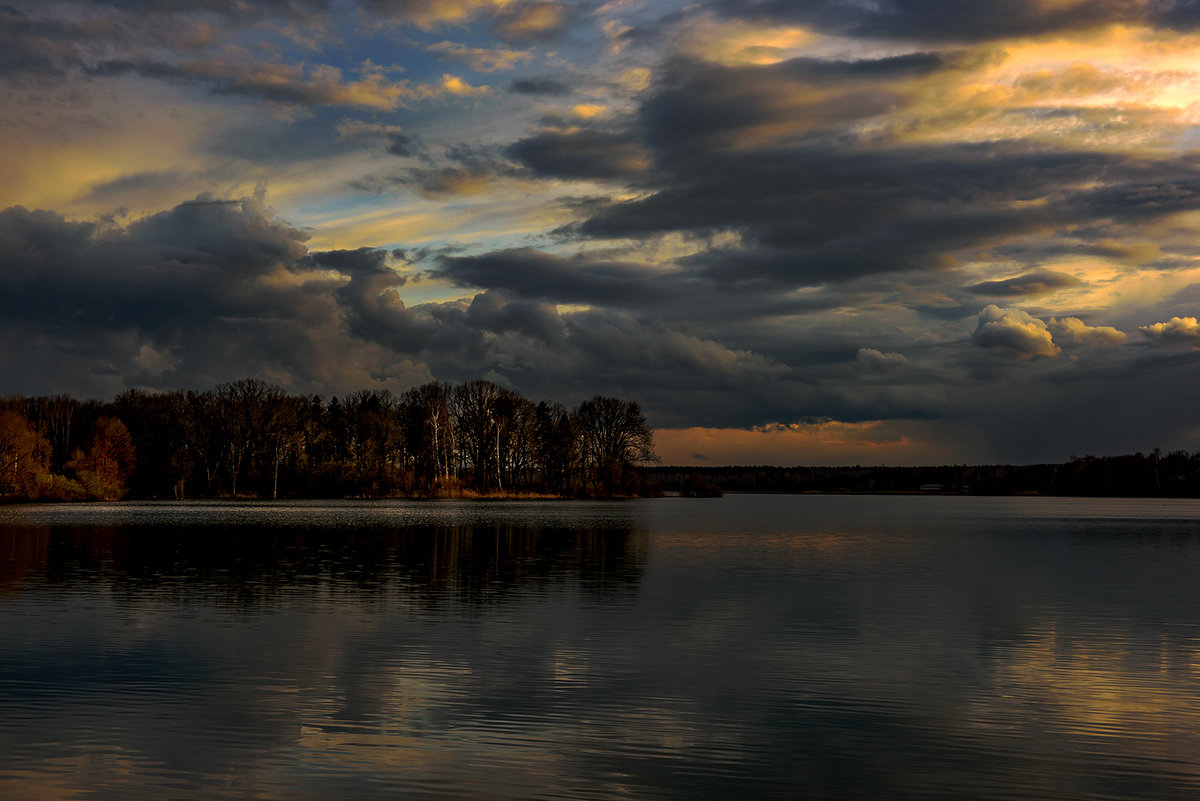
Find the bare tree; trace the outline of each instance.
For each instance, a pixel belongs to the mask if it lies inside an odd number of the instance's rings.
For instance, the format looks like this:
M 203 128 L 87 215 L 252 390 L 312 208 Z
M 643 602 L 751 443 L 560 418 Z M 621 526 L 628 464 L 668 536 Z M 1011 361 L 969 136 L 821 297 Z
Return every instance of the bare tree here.
M 203 469 L 205 480 L 205 493 L 212 495 L 213 485 L 221 460 L 220 428 L 218 424 L 219 411 L 216 395 L 211 391 L 199 392 L 190 391 L 170 393 L 171 415 L 186 450 Z
M 265 455 L 270 463 L 272 479 L 271 488 L 271 497 L 276 500 L 279 495 L 279 474 L 281 465 L 288 459 L 296 459 L 304 449 L 305 439 L 304 419 L 309 408 L 309 400 L 301 396 L 290 396 L 279 393 L 266 396 L 264 400 L 263 426 L 262 433 L 265 446 Z
M 504 422 L 503 417 L 502 401 L 511 392 L 491 382 L 476 380 L 456 387 L 452 394 L 452 411 L 461 445 L 460 455 L 471 467 L 475 486 L 480 490 L 488 489 L 494 477 L 498 488 L 503 488 L 500 474 L 501 436 Z
M 455 430 L 450 408 L 451 388 L 440 382 L 429 382 L 406 392 L 401 399 L 399 412 L 404 432 L 404 440 L 414 477 L 424 492 L 433 492 L 439 483 L 444 486 L 448 483 L 453 467 L 455 447 Z
M 586 473 L 595 493 L 611 495 L 625 491 L 632 466 L 658 460 L 653 448 L 653 433 L 638 403 L 611 397 L 597 396 L 580 404 L 573 415 L 580 440 Z
M 218 385 L 215 392 L 222 443 L 221 453 L 230 477 L 232 496 L 237 497 L 239 477 L 248 455 L 252 457 L 261 445 L 264 417 L 270 401 L 274 401 L 282 391 L 279 387 L 254 379 L 242 379 L 235 382 Z
M 573 420 L 566 407 L 561 404 L 542 401 L 537 405 L 534 415 L 535 454 L 543 488 L 549 492 L 565 495 L 572 493 L 572 479 L 579 453 Z

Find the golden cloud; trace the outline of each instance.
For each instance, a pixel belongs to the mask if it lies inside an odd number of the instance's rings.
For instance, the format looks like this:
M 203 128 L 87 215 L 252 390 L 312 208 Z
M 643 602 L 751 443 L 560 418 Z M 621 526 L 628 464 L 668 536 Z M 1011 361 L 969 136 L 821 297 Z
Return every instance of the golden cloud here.
M 518 64 L 529 61 L 533 55 L 530 51 L 499 48 L 494 49 L 471 47 L 461 43 L 442 41 L 428 46 L 426 50 L 466 63 L 475 71 L 488 73 L 510 69 Z

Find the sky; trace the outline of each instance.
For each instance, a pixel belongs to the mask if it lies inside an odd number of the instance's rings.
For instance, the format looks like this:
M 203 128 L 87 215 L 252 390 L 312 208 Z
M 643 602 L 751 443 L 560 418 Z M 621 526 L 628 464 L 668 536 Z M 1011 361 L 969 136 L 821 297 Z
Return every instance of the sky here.
M 666 464 L 897 464 L 1061 461 L 1076 456 L 1200 447 L 1200 4 L 1194 0 L 699 0 L 88 0 L 0 0 L 0 393 L 110 398 L 125 390 L 201 389 L 247 376 L 322 395 L 481 378 L 570 406 L 599 393 L 640 402 Z

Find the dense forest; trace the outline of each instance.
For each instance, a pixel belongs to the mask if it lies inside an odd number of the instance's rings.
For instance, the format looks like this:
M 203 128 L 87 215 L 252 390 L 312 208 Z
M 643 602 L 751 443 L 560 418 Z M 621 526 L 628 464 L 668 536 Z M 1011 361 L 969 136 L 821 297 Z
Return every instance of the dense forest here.
M 610 497 L 654 494 L 641 465 L 655 460 L 652 434 L 638 403 L 598 395 L 570 411 L 560 403 L 534 403 L 514 391 L 484 380 L 457 385 L 431 382 L 396 397 L 387 391 L 364 390 L 326 400 L 319 396 L 289 394 L 276 385 L 246 378 L 205 391 L 125 392 L 110 402 L 81 401 L 66 395 L 0 398 L 0 498 L 12 500 L 101 500 L 125 498 L 256 497 L 444 497 L 522 495 Z
M 648 469 L 665 490 L 700 496 L 732 492 L 793 493 L 800 492 L 900 493 L 905 492 L 1000 495 L 1027 494 L 1074 496 L 1152 497 L 1200 497 L 1200 455 L 1181 450 L 1165 453 L 1155 450 L 1149 453 L 1102 457 L 1090 456 L 1076 457 L 1060 464 L 892 467 L 786 467 L 766 466 L 652 467 Z

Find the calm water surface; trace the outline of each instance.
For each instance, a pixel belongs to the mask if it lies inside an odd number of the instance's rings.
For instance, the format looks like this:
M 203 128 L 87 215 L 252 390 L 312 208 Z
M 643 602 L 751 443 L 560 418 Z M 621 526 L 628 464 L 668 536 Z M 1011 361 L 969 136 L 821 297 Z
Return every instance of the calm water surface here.
M 145 504 L 0 508 L 0 799 L 887 799 L 1200 799 L 1200 503 L 1187 501 L 925 497 L 731 496 L 713 500 L 474 503 Z

